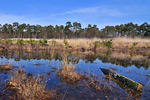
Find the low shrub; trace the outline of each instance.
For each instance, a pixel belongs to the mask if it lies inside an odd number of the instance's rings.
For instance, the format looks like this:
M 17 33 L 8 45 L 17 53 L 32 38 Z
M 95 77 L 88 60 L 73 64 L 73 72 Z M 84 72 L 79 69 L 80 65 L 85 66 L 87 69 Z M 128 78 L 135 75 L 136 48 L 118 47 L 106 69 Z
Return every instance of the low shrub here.
M 65 46 L 69 46 L 69 42 L 66 40 L 64 40 L 64 42 Z
M 94 45 L 95 50 L 98 46 L 105 46 L 109 48 L 113 47 L 112 46 L 112 39 L 108 40 L 105 40 L 101 42 L 100 41 L 96 41 L 93 43 Z
M 18 39 L 17 41 L 17 45 L 23 45 L 24 44 L 24 40 L 22 39 Z
M 132 44 L 130 48 L 131 50 L 135 50 L 138 43 L 139 42 L 136 42 L 132 43 Z
M 42 39 L 44 40 L 39 40 L 39 44 L 43 46 L 47 46 L 48 44 L 47 43 L 47 39 Z
M 55 46 L 55 45 L 58 43 L 54 40 L 49 41 L 51 42 L 51 44 Z
M 12 44 L 12 40 L 11 39 L 7 39 L 3 41 L 8 44 Z
M 100 41 L 96 41 L 92 44 L 94 44 L 94 48 L 96 48 L 101 45 L 101 42 Z
M 38 44 L 38 41 L 31 39 L 29 40 L 26 41 L 26 42 L 32 45 L 34 45 Z
M 102 41 L 102 45 L 103 45 L 109 48 L 112 48 L 112 39 L 108 40 Z

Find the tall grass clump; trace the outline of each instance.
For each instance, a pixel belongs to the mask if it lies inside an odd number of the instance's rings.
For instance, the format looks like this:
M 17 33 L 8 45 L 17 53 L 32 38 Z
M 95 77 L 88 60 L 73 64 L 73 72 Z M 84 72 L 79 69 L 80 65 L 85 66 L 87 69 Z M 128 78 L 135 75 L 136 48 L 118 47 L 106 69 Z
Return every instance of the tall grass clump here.
M 69 62 L 67 58 L 64 58 L 62 64 L 61 62 L 61 66 L 62 68 L 57 70 L 58 75 L 60 76 L 68 82 L 73 83 L 71 82 L 76 82 L 80 80 L 81 80 L 82 76 L 81 74 L 77 73 L 75 69 L 76 65 L 71 62 Z
M 14 92 L 11 95 L 14 100 L 46 100 L 52 97 L 52 93 L 50 91 L 46 91 L 45 88 L 46 88 L 42 78 L 38 75 L 36 76 L 32 76 L 32 74 L 26 74 L 24 70 L 20 69 L 18 70 L 14 73 L 12 74 L 10 79 L 8 83 L 7 84 L 9 90 Z

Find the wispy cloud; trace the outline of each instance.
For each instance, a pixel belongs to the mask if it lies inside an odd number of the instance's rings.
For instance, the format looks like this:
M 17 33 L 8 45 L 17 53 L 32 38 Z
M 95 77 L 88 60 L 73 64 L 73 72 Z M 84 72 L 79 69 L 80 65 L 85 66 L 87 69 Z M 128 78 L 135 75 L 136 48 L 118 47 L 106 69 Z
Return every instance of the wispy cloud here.
M 50 24 L 54 25 L 58 24 L 59 25 L 63 25 L 68 21 L 75 22 L 81 22 L 83 24 L 87 22 L 88 23 L 99 24 L 100 21 L 102 25 L 102 22 L 106 23 L 109 19 L 109 23 L 112 18 L 114 18 L 126 15 L 119 10 L 117 9 L 111 9 L 107 7 L 88 7 L 90 8 L 85 8 L 75 9 L 68 11 L 60 13 L 52 13 L 46 16 L 38 16 L 26 15 L 22 16 L 18 15 L 2 14 L 0 12 L 0 24 L 11 23 L 15 22 L 31 24 L 37 25 L 35 24 L 46 25 L 50 25 Z M 87 24 L 83 25 L 86 26 L 86 25 Z
M 38 19 L 36 18 L 32 18 L 28 16 L 24 16 L 10 15 L 4 14 L 0 14 L 0 24 L 11 23 L 16 22 L 23 23 L 36 24 L 37 24 Z
M 80 13 L 98 13 L 99 11 L 99 7 L 93 7 L 89 8 L 83 8 L 69 11 L 65 12 L 65 14 L 69 14 Z
M 122 16 L 126 14 L 124 14 L 120 11 L 117 9 L 112 9 L 105 7 L 90 7 L 88 8 L 82 8 L 69 11 L 67 11 L 64 13 L 62 14 L 89 14 L 93 13 L 95 16 L 97 14 L 99 16 L 105 16 L 103 15 L 107 16 L 111 16 L 113 17 L 118 16 Z
M 109 16 L 121 16 L 126 15 L 120 12 L 120 11 L 116 9 L 112 9 L 102 8 L 101 11 L 102 14 L 105 14 Z

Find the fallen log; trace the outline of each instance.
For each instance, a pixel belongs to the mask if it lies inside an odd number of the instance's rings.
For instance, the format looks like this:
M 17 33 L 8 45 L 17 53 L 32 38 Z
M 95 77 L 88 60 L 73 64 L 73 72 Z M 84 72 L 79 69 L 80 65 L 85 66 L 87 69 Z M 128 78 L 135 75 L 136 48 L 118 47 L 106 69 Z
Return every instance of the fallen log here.
M 125 93 L 129 93 L 127 94 L 131 96 L 135 99 L 139 99 L 142 94 L 142 91 L 138 90 L 135 90 L 131 88 L 124 84 L 121 84 L 123 83 L 118 80 L 111 77 L 112 80 L 118 85 L 119 85 L 119 87 L 123 89 L 125 91 L 127 92 Z
M 135 90 L 140 90 L 142 88 L 142 84 L 141 84 L 130 79 L 122 75 L 112 71 L 113 70 L 102 68 L 100 68 L 105 75 L 109 75 L 115 79 L 119 80 L 121 82 L 131 88 Z
M 13 68 L 13 66 L 8 64 L 3 64 L 5 65 L 0 65 L 0 70 L 12 70 Z

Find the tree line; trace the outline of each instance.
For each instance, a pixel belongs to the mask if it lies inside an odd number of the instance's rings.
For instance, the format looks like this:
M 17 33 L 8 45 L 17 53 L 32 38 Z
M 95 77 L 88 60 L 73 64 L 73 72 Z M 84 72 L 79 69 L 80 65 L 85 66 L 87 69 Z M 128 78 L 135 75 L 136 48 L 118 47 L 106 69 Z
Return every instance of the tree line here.
M 66 21 L 66 25 L 58 25 L 54 26 L 50 25 L 46 26 L 37 25 L 33 25 L 22 23 L 24 24 L 20 24 L 17 22 L 15 22 L 11 24 L 7 24 L 7 23 L 3 25 L 0 24 L 0 38 L 44 38 L 42 37 L 49 38 L 91 38 L 95 37 L 100 38 L 119 37 L 125 36 L 126 37 L 150 37 L 150 24 L 149 24 L 146 22 L 140 25 L 136 24 L 134 24 L 131 22 L 126 24 L 122 24 L 114 26 L 105 26 L 105 28 L 101 29 L 98 28 L 97 25 L 94 25 L 88 24 L 88 26 L 84 28 L 82 28 L 81 23 L 75 22 L 71 23 L 69 20 L 67 23 Z

